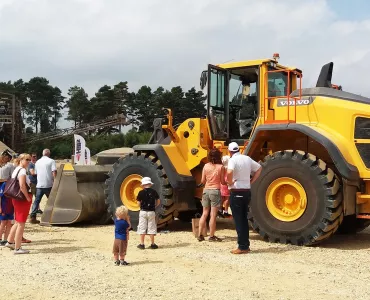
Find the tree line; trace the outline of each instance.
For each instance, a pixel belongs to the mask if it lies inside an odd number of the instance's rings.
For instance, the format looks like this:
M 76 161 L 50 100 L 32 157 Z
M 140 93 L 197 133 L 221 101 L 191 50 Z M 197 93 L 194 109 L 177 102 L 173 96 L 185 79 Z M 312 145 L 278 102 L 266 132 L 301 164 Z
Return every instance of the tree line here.
M 112 86 L 105 85 L 98 89 L 94 96 L 89 97 L 84 88 L 79 86 L 74 86 L 68 89 L 67 97 L 62 95 L 61 89 L 56 86 L 51 85 L 45 77 L 35 77 L 26 82 L 21 79 L 14 81 L 0 82 L 0 91 L 14 93 L 21 102 L 24 120 L 28 125 L 28 132 L 45 133 L 58 129 L 58 122 L 62 117 L 73 122 L 75 127 L 85 123 L 104 119 L 115 114 L 124 114 L 130 119 L 132 127 L 136 130 L 142 132 L 152 131 L 152 123 L 155 117 L 163 115 L 162 108 L 166 107 L 172 109 L 174 113 L 174 124 L 178 124 L 190 117 L 200 117 L 205 115 L 205 97 L 202 91 L 197 91 L 194 87 L 185 92 L 180 85 L 167 90 L 162 87 L 153 90 L 148 86 L 144 85 L 135 92 L 129 91 L 128 81 L 120 82 Z M 62 115 L 62 109 L 67 109 L 67 116 Z
M 65 97 L 62 96 L 62 92 L 58 87 L 50 85 L 48 79 L 41 77 L 35 77 L 26 82 L 21 79 L 14 81 L 0 82 L 0 91 L 15 94 L 18 100 L 20 100 L 22 107 L 23 122 L 29 124 L 32 131 L 34 127 L 36 133 L 40 132 L 45 133 L 57 129 L 57 123 L 62 116 L 61 112 L 64 106 Z
M 72 86 L 64 96 L 61 89 L 50 84 L 49 80 L 43 77 L 35 77 L 27 81 L 21 79 L 14 81 L 0 82 L 0 91 L 16 94 L 17 99 L 21 101 L 23 121 L 26 125 L 24 130 L 28 134 L 38 134 L 51 132 L 57 130 L 59 122 L 63 118 L 72 122 L 75 127 L 95 121 L 102 120 L 117 114 L 124 114 L 130 121 L 132 128 L 129 133 L 124 135 L 115 130 L 107 130 L 106 134 L 116 132 L 116 137 L 102 136 L 97 132 L 85 137 L 92 154 L 111 148 L 122 147 L 131 147 L 137 143 L 146 143 L 152 131 L 152 127 L 154 118 L 163 116 L 162 108 L 171 108 L 174 114 L 174 124 L 176 125 L 191 117 L 203 117 L 206 113 L 205 103 L 206 99 L 202 91 L 197 91 L 194 87 L 185 92 L 181 86 L 176 86 L 168 90 L 161 87 L 154 89 L 146 85 L 142 86 L 135 92 L 129 90 L 127 81 L 119 82 L 113 86 L 103 85 L 91 98 L 82 86 Z M 27 151 L 40 152 L 43 147 L 48 147 L 52 149 L 56 157 L 69 157 L 72 147 L 72 138 L 68 137 L 60 140 L 39 142 L 28 147 Z M 63 115 L 64 108 L 68 114 Z

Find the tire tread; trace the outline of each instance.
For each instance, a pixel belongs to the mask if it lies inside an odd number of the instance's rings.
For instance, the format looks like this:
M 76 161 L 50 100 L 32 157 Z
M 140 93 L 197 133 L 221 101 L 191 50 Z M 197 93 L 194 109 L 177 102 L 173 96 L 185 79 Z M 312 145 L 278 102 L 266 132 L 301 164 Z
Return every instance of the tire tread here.
M 265 157 L 261 165 L 266 166 L 270 160 L 285 159 L 290 159 L 299 161 L 303 164 L 308 166 L 320 180 L 324 187 L 326 195 L 325 196 L 325 209 L 324 218 L 317 224 L 312 229 L 308 234 L 296 237 L 287 237 L 276 234 L 269 234 L 263 231 L 258 223 L 253 216 L 251 212 L 249 212 L 248 217 L 253 229 L 261 235 L 265 239 L 267 239 L 271 242 L 290 243 L 296 245 L 311 245 L 322 241 L 330 237 L 338 228 L 343 218 L 343 206 L 341 186 L 338 178 L 335 174 L 332 169 L 328 168 L 326 163 L 312 154 L 299 150 L 286 150 L 284 151 L 279 151 Z
M 112 170 L 108 174 L 108 178 L 105 182 L 107 188 L 104 190 L 106 197 L 105 201 L 108 207 L 108 212 L 112 215 L 116 208 L 116 204 L 113 197 L 114 191 L 111 189 L 114 189 L 114 173 L 122 169 L 122 165 L 129 165 L 133 163 L 132 161 L 136 160 L 145 161 L 149 165 L 156 168 L 158 177 L 160 178 L 161 184 L 161 192 L 162 196 L 161 203 L 164 208 L 162 213 L 159 217 L 157 226 L 160 228 L 172 222 L 175 210 L 175 206 L 173 200 L 173 190 L 168 180 L 167 175 L 158 157 L 154 153 L 146 152 L 132 152 L 128 156 L 120 158 L 118 160 L 113 166 Z

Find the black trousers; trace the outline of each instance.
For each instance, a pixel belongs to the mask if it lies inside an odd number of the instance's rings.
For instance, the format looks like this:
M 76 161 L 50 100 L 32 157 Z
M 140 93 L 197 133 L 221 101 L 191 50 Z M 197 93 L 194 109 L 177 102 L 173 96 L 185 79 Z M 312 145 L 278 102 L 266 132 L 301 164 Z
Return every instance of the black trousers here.
M 232 211 L 232 215 L 234 220 L 238 237 L 238 246 L 240 250 L 245 250 L 249 249 L 250 244 L 249 239 L 249 228 L 248 217 L 249 206 L 251 199 L 251 193 L 249 189 L 245 191 L 231 191 L 230 196 L 230 207 Z

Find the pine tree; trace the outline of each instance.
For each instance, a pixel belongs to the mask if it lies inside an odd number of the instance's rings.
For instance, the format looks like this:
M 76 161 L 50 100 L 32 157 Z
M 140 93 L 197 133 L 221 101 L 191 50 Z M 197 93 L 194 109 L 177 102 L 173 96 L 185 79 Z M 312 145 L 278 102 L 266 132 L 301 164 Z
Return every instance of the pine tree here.
M 26 89 L 26 93 L 28 100 L 25 110 L 28 116 L 27 121 L 29 124 L 34 125 L 38 134 L 39 124 L 42 132 L 46 132 L 50 131 L 53 126 L 51 124 L 51 120 L 54 116 L 55 119 L 54 124 L 56 122 L 58 117 L 57 112 L 58 109 L 63 106 L 64 99 L 61 95 L 61 91 L 59 88 L 51 86 L 46 78 L 40 77 L 33 77 L 29 82 L 25 84 Z
M 80 125 L 84 122 L 87 121 L 90 110 L 89 104 L 88 95 L 82 87 L 75 86 L 70 88 L 68 92 L 69 98 L 66 103 L 65 107 L 68 108 L 68 115 L 66 119 L 74 122 L 74 126 Z

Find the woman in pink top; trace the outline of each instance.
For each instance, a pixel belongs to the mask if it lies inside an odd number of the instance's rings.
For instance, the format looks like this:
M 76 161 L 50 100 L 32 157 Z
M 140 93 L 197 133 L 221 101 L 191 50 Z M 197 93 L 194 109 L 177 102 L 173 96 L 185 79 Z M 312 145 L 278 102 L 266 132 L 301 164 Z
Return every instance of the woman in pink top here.
M 219 208 L 221 204 L 221 194 L 220 192 L 221 184 L 225 184 L 224 168 L 221 160 L 222 154 L 218 149 L 213 149 L 209 152 L 208 159 L 208 163 L 204 167 L 202 172 L 202 176 L 201 185 L 205 185 L 202 198 L 203 213 L 200 220 L 199 225 L 199 235 L 198 240 L 203 241 L 205 237 L 201 234 L 206 224 L 206 220 L 209 214 L 211 213 L 209 225 L 210 229 L 210 236 L 209 241 L 222 241 L 217 237 L 215 236 L 216 226 L 216 219 Z

